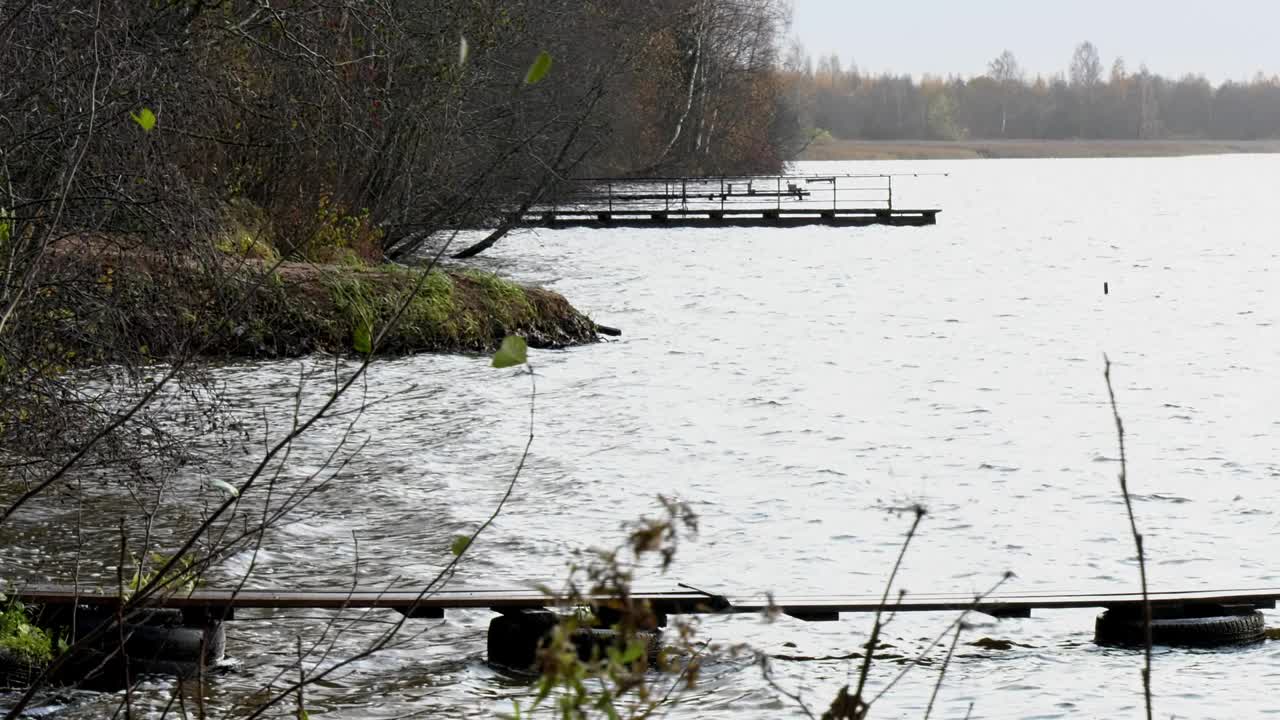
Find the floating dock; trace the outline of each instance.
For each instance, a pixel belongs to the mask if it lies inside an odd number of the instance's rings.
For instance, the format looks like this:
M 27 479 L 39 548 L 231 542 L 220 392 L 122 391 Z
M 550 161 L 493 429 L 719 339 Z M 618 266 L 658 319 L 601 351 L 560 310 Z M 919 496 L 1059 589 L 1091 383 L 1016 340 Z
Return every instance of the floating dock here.
M 653 611 L 662 614 L 752 614 L 774 610 L 803 620 L 838 620 L 841 613 L 873 613 L 882 609 L 903 612 L 972 611 L 999 617 L 1029 617 L 1032 610 L 1077 609 L 1081 608 L 1136 609 L 1143 605 L 1141 593 L 1047 593 L 993 594 L 981 598 L 966 593 L 917 594 L 882 605 L 880 596 L 813 596 L 743 597 L 682 590 L 669 592 L 635 592 L 630 598 L 648 603 Z M 236 609 L 392 609 L 413 617 L 442 618 L 446 610 L 485 609 L 501 612 L 612 604 L 614 599 L 604 595 L 572 599 L 519 590 L 449 590 L 427 593 L 410 588 L 375 591 L 327 590 L 247 590 L 237 591 L 200 589 L 147 600 L 145 607 L 201 611 L 208 615 L 232 619 Z M 1168 591 L 1148 593 L 1152 608 L 1172 610 L 1198 606 L 1274 608 L 1280 596 L 1280 588 Z M 9 596 L 29 605 L 79 605 L 114 607 L 120 603 L 120 596 L 112 591 L 58 587 L 29 587 L 11 592 Z
M 940 208 L 896 208 L 894 201 L 894 179 L 920 175 L 889 174 L 847 175 L 798 175 L 647 178 L 641 179 L 594 178 L 571 181 L 554 202 L 531 208 L 518 219 L 517 226 L 548 228 L 591 227 L 595 228 L 704 227 L 793 227 L 811 225 L 846 227 L 878 225 L 901 226 L 926 226 L 936 224 Z
M 410 618 L 443 618 L 446 611 L 486 609 L 499 614 L 490 619 L 486 651 L 490 663 L 522 672 L 536 672 L 545 638 L 577 608 L 589 606 L 598 625 L 572 628 L 570 639 L 584 660 L 611 649 L 624 638 L 616 628 L 628 612 L 640 611 L 643 624 L 627 642 L 643 641 L 647 657 L 658 656 L 668 615 L 781 613 L 804 621 L 836 621 L 843 613 L 976 612 L 998 617 L 1029 617 L 1033 610 L 1105 607 L 1095 622 L 1095 643 L 1124 645 L 1161 644 L 1211 647 L 1261 642 L 1266 636 L 1265 618 L 1257 608 L 1275 608 L 1280 588 L 1151 592 L 1146 600 L 1136 593 L 921 594 L 885 603 L 881 596 L 817 596 L 739 597 L 713 594 L 682 585 L 679 591 L 631 593 L 625 605 L 615 596 L 558 597 L 537 592 L 516 590 L 448 590 L 433 592 L 412 588 L 375 590 L 193 590 L 133 602 L 108 589 L 57 587 L 26 587 L 10 593 L 10 597 L 39 610 L 35 622 L 58 636 L 71 638 L 72 646 L 53 668 L 56 682 L 75 684 L 89 682 L 108 687 L 127 687 L 136 674 L 159 673 L 198 678 L 205 668 L 224 659 L 227 623 L 242 609 L 323 609 L 335 611 L 386 608 Z M 5 675 L 4 657 L 0 655 L 0 679 Z M 1150 620 L 1142 606 L 1151 603 Z

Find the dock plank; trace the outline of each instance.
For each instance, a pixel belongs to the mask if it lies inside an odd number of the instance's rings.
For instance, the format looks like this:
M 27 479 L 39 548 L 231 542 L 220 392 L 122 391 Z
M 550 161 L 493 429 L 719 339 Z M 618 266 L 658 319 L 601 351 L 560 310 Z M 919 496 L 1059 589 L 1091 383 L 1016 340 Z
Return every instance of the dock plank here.
M 379 591 L 311 590 L 244 590 L 237 593 L 228 590 L 200 589 L 154 599 L 148 606 L 187 609 L 353 609 L 382 608 L 401 610 L 491 609 L 496 611 L 565 606 L 573 601 L 528 590 L 447 590 L 423 596 L 420 590 L 402 588 Z M 881 608 L 880 595 L 798 595 L 774 597 L 772 603 L 764 596 L 719 596 L 693 592 L 635 592 L 633 598 L 649 602 L 655 611 L 671 614 L 724 613 L 758 613 L 773 608 L 792 616 L 830 619 L 841 613 L 869 613 Z M 999 593 L 975 602 L 975 596 L 967 593 L 934 593 L 908 594 L 901 603 L 889 603 L 896 612 L 938 612 L 971 610 L 998 615 L 1018 614 L 1032 610 L 1133 607 L 1142 604 L 1141 593 L 1128 592 L 1057 593 Z M 1280 588 L 1246 588 L 1150 592 L 1151 604 L 1160 607 L 1206 604 L 1273 607 L 1280 596 Z M 116 605 L 121 600 L 113 590 L 56 586 L 32 586 L 11 591 L 12 596 L 27 604 L 67 604 Z M 587 603 L 608 605 L 613 598 L 603 595 L 584 598 Z

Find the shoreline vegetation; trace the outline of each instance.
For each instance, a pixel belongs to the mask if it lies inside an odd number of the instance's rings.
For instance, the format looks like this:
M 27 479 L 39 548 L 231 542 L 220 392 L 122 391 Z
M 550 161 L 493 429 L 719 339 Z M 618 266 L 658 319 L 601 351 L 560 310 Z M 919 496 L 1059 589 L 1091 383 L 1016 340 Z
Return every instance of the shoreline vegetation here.
M 802 141 L 776 66 L 788 6 L 779 0 L 675 0 L 671 3 L 586 5 L 568 0 L 516 5 L 461 3 L 434 6 L 302 1 L 266 12 L 256 5 L 105 5 L 98 14 L 67 16 L 41 4 L 24 6 L 0 23 L 0 83 L 12 98 L 0 176 L 0 390 L 13 408 L 45 401 L 27 389 L 35 381 L 64 386 L 63 370 L 97 365 L 169 362 L 188 357 L 275 357 L 313 352 L 485 352 L 513 333 L 536 347 L 561 347 L 596 341 L 596 326 L 556 293 L 517 285 L 487 273 L 450 267 L 431 274 L 394 329 L 377 342 L 420 273 L 404 270 L 423 256 L 424 245 L 457 228 L 491 228 L 482 241 L 455 249 L 454 260 L 470 257 L 498 243 L 523 211 L 555 198 L 568 178 L 668 174 L 753 174 L 779 171 Z M 96 267 L 84 259 L 110 244 L 130 244 L 130 255 Z M 25 419 L 9 422 L 0 406 L 0 436 Z M 255 284 L 254 269 L 281 268 Z
M 534 348 L 560 348 L 598 341 L 595 323 L 556 292 L 509 281 L 489 272 L 457 266 L 440 266 L 421 279 L 423 268 L 390 264 L 368 264 L 349 256 L 341 262 L 280 262 L 271 246 L 256 242 L 249 247 L 258 257 L 221 251 L 161 257 L 119 240 L 78 238 L 53 249 L 65 272 L 97 281 L 77 284 L 78 294 L 68 303 L 55 292 L 41 298 L 48 315 L 61 321 L 44 329 L 44 343 L 55 345 L 68 366 L 147 362 L 177 356 L 186 345 L 204 358 L 284 358 L 312 353 L 398 355 L 423 352 L 478 353 L 495 351 L 505 336 L 520 335 Z M 397 309 L 414 292 L 399 322 L 391 322 Z M 114 341 L 129 337 L 129 345 Z
M 824 138 L 814 142 L 803 151 L 797 159 L 808 161 L 940 160 L 1007 159 L 1182 157 L 1200 155 L 1280 153 L 1280 140 L 1040 140 L 1034 139 L 1002 140 L 853 140 Z

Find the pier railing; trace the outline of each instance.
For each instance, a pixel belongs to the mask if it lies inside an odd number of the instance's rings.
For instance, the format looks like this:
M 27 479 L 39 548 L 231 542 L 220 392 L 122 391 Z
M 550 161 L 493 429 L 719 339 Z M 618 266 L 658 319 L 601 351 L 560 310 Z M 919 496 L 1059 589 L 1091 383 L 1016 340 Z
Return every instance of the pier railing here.
M 740 211 L 755 213 L 768 209 L 817 212 L 851 209 L 894 210 L 894 178 L 903 176 L 891 174 L 849 174 L 797 175 L 645 178 L 641 179 L 590 178 L 571 181 L 554 202 L 539 208 L 544 211 L 595 212 L 657 211 L 670 214 L 720 212 L 728 215 Z
M 669 226 L 690 227 L 795 227 L 814 224 L 841 227 L 875 225 L 919 226 L 936 224 L 939 208 L 902 209 L 895 204 L 895 179 L 913 175 L 880 173 L 874 174 L 785 174 L 761 176 L 738 176 L 574 179 L 561 185 L 552 199 L 523 210 L 516 223 L 520 225 L 553 228 L 583 227 L 604 228 Z

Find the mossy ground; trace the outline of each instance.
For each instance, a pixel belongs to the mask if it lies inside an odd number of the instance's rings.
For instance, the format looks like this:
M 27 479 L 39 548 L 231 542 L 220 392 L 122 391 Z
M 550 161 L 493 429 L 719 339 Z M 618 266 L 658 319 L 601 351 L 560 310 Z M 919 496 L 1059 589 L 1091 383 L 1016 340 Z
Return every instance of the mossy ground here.
M 64 258 L 84 277 L 94 277 L 90 292 L 66 298 L 55 292 L 41 298 L 44 326 L 40 340 L 63 348 L 69 366 L 140 360 L 164 360 L 191 349 L 211 357 L 290 357 L 318 351 L 336 353 L 489 352 L 507 335 L 521 335 L 533 347 L 562 347 L 595 341 L 595 324 L 555 292 L 522 285 L 473 269 L 437 269 L 422 277 L 422 270 L 390 265 L 290 263 L 277 264 L 254 257 L 233 262 L 150 257 L 120 252 L 65 254 Z M 403 314 L 392 324 L 398 307 L 412 296 Z

